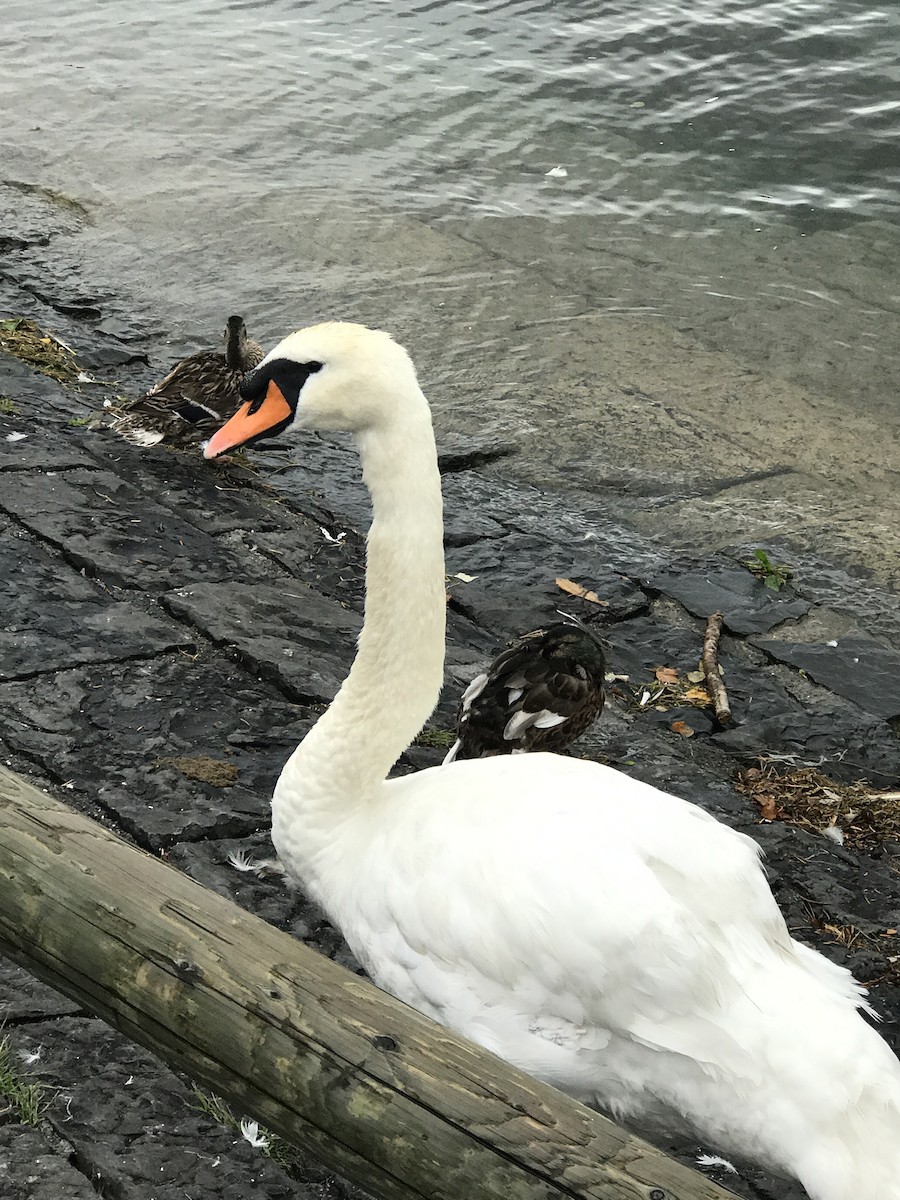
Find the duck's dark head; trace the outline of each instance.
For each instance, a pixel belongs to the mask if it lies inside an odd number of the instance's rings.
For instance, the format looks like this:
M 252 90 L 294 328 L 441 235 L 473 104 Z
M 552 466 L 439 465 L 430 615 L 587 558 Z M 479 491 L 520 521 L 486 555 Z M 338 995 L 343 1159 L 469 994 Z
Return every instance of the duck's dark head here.
M 225 330 L 225 358 L 227 366 L 234 371 L 243 373 L 256 366 L 263 357 L 262 348 L 248 334 L 244 320 L 240 315 L 233 315 L 228 318 Z
M 605 655 L 602 643 L 597 633 L 576 617 L 570 614 L 564 613 L 565 621 L 550 627 L 546 632 L 546 644 L 549 652 L 574 658 L 593 676 L 602 681 L 605 671 Z

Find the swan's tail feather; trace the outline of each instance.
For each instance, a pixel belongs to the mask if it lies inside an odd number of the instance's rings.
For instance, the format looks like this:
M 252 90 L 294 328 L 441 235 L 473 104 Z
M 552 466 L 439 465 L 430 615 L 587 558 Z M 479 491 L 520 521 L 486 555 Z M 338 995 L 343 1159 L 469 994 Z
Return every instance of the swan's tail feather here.
M 793 1055 L 773 1064 L 781 1069 L 782 1096 L 770 1096 L 770 1128 L 780 1149 L 783 1167 L 797 1176 L 813 1200 L 900 1200 L 900 1062 L 883 1039 L 857 1010 L 872 1011 L 850 973 L 802 946 L 797 946 L 798 959 L 806 977 L 795 990 L 803 1029 L 793 1029 Z M 781 1119 L 779 1107 L 786 1102 L 791 1104 L 791 1116 Z M 790 1031 L 781 1051 L 789 1052 Z M 823 995 L 822 984 L 828 985 L 829 996 Z

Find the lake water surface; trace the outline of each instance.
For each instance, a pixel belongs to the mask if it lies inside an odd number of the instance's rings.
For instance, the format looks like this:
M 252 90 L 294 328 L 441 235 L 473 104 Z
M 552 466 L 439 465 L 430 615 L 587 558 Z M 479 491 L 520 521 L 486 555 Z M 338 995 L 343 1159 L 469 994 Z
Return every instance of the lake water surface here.
M 2 181 L 57 189 L 85 204 L 90 219 L 59 248 L 105 303 L 140 312 L 170 337 L 173 352 L 209 343 L 230 311 L 243 311 L 265 342 L 323 313 L 373 320 L 402 333 L 432 324 L 444 310 L 451 341 L 481 300 L 518 328 L 541 320 L 540 305 L 486 261 L 541 273 L 555 292 L 546 319 L 573 320 L 587 309 L 662 320 L 711 347 L 889 423 L 896 422 L 900 325 L 900 7 L 847 0 L 624 0 L 577 2 L 422 0 L 403 6 L 379 0 L 98 0 L 5 0 L 0 81 Z M 500 335 L 488 328 L 465 351 L 474 357 Z

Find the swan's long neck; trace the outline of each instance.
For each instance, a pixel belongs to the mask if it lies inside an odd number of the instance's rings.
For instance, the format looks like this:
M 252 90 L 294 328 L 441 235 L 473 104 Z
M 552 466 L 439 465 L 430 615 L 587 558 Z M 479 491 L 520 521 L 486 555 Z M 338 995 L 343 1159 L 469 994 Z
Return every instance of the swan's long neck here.
M 294 859 L 303 841 L 302 858 L 310 857 L 359 804 L 365 804 L 432 712 L 442 686 L 445 630 L 445 600 L 441 490 L 430 414 L 423 396 L 390 425 L 357 436 L 365 480 L 373 501 L 373 520 L 368 536 L 365 619 L 354 664 L 337 697 L 287 762 L 276 789 L 273 804 L 273 838 L 277 847 L 287 836 Z

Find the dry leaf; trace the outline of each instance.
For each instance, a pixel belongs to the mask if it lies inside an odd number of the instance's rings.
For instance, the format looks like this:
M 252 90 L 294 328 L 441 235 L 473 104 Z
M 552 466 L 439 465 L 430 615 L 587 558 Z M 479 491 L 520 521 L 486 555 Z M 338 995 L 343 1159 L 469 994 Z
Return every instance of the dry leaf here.
M 676 669 L 668 667 L 657 667 L 654 672 L 657 681 L 663 684 L 677 683 L 679 677 L 679 673 Z
M 882 936 L 891 936 L 896 935 L 898 929 L 894 928 L 890 928 L 886 930 Z
M 555 582 L 560 589 L 568 594 L 599 605 L 608 606 L 608 602 L 600 599 L 595 592 L 587 589 L 583 586 L 563 577 L 556 577 Z
M 683 721 L 681 720 L 677 720 L 671 723 L 671 729 L 685 737 L 690 737 L 694 735 L 695 730 Z
M 692 683 L 702 683 L 705 679 L 705 672 L 701 670 L 697 670 L 688 673 L 686 677 L 687 680 Z
M 706 706 L 712 703 L 711 698 L 705 688 L 696 687 L 692 687 L 685 692 L 681 697 L 684 702 L 698 706 Z
M 458 572 L 452 577 L 466 583 L 472 583 L 477 577 L 462 572 Z
M 753 797 L 760 810 L 760 815 L 763 820 L 775 820 L 777 817 L 777 808 L 774 796 L 771 794 L 762 793 Z

